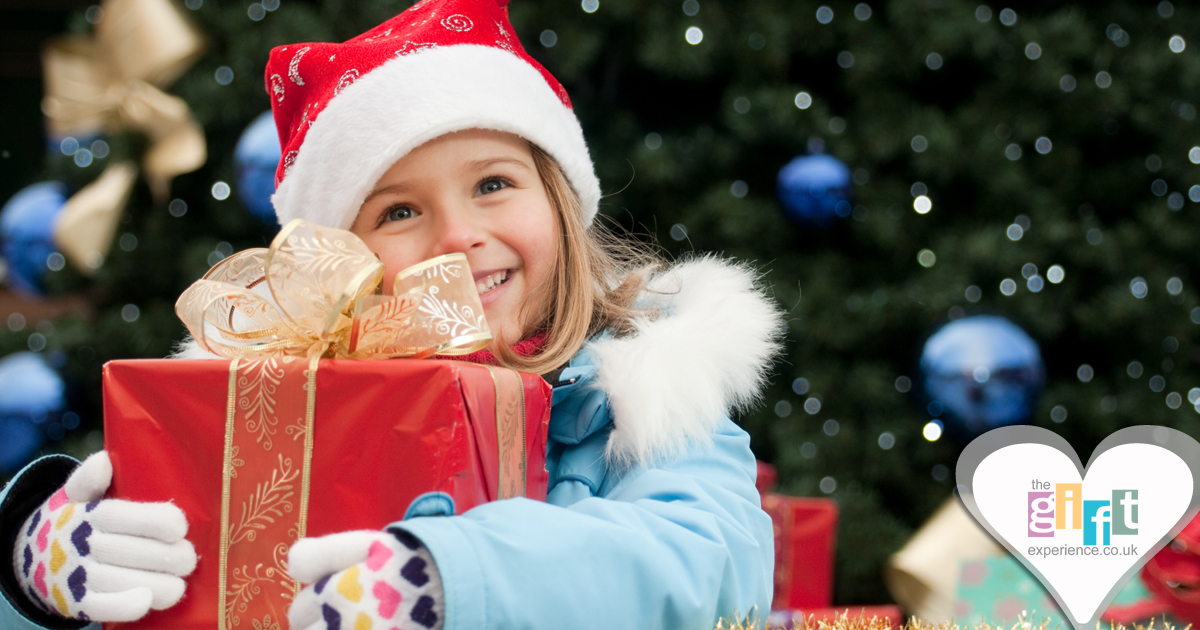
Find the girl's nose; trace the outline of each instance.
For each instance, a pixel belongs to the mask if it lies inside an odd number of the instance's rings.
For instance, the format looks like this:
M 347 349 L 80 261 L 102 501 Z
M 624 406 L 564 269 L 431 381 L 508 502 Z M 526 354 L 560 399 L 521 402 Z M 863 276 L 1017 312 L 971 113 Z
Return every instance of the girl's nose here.
M 466 253 L 473 249 L 479 248 L 486 244 L 488 233 L 485 226 L 481 224 L 480 219 L 471 209 L 458 206 L 454 204 L 448 204 L 440 208 L 437 213 L 441 220 L 438 222 L 434 256 L 452 253 Z

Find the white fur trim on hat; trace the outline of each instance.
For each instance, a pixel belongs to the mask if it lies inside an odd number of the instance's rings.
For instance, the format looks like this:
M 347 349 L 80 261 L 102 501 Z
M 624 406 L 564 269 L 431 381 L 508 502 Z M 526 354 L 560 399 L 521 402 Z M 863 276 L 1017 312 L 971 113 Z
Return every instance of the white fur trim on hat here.
M 454 45 L 423 50 L 393 59 L 362 76 L 330 101 L 311 126 L 286 175 L 272 199 L 281 225 L 300 217 L 324 226 L 347 229 L 352 225 L 360 207 L 381 176 L 398 160 L 424 143 L 451 132 L 477 128 L 510 132 L 535 144 L 557 160 L 582 203 L 584 225 L 590 224 L 598 209 L 600 190 L 578 120 L 534 67 L 514 55 L 497 48 L 474 45 Z

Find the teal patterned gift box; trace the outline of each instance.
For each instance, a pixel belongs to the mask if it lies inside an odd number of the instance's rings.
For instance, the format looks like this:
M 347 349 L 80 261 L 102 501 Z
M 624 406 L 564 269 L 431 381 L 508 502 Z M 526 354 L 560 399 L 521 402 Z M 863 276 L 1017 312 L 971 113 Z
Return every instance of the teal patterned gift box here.
M 983 560 L 961 563 L 954 607 L 955 621 L 961 625 L 971 626 L 984 622 L 994 626 L 1011 627 L 1021 617 L 1035 625 L 1046 619 L 1050 629 L 1058 627 L 1068 630 L 1072 627 L 1053 598 L 1035 577 L 1010 554 L 992 556 Z M 1137 574 L 1120 592 L 1114 600 L 1111 606 L 1126 606 L 1152 597 Z

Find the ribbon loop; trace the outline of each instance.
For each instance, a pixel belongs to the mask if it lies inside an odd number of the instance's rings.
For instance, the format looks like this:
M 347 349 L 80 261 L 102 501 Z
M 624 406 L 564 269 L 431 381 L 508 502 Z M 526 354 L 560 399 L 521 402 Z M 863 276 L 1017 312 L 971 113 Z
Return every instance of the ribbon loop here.
M 151 143 L 142 159 L 148 184 L 157 199 L 166 199 L 172 177 L 200 168 L 207 158 L 204 134 L 184 100 L 161 91 L 182 74 L 203 51 L 205 44 L 197 31 L 169 0 L 106 0 L 100 4 L 104 13 L 94 36 L 66 36 L 51 41 L 42 52 L 45 92 L 42 107 L 52 136 L 87 135 L 131 129 L 144 133 Z
M 358 237 L 348 231 L 326 228 L 298 219 L 286 224 L 267 249 L 244 250 L 221 261 L 182 294 L 175 310 L 200 347 L 226 358 L 302 357 L 313 363 L 321 358 L 381 359 L 401 357 L 421 358 L 435 354 L 467 354 L 485 347 L 492 339 L 466 257 L 462 254 L 449 254 L 419 263 L 397 274 L 390 294 L 379 294 L 385 267 Z

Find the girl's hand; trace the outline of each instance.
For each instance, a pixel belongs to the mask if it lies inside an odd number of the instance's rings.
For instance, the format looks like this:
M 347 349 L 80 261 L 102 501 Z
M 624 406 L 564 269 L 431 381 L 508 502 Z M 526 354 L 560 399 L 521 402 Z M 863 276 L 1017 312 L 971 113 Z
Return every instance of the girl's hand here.
M 428 551 L 416 538 L 403 530 L 395 529 L 387 532 L 357 531 L 298 541 L 289 552 L 289 571 L 293 578 L 310 585 L 304 588 L 293 603 L 288 616 L 293 630 L 428 630 L 441 628 L 444 608 L 440 576 Z
M 106 451 L 89 456 L 52 497 L 27 519 L 17 538 L 13 559 L 15 574 L 25 593 L 39 606 L 55 614 L 74 619 L 108 622 L 135 621 L 152 609 L 165 609 L 179 602 L 185 590 L 183 578 L 194 570 L 197 559 L 193 546 L 184 538 L 188 524 L 182 510 L 169 503 L 139 503 L 102 498 L 111 483 L 112 467 Z

